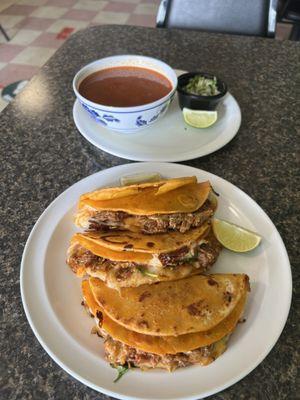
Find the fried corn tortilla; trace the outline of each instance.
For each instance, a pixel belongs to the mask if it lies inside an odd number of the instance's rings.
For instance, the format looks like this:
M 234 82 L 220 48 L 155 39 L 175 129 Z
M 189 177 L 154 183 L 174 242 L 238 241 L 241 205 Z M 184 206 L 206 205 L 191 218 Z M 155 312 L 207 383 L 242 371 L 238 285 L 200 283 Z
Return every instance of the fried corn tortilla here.
M 107 286 L 117 289 L 124 287 L 134 287 L 145 284 L 151 284 L 160 281 L 169 281 L 181 279 L 189 276 L 202 273 L 211 267 L 216 261 L 223 247 L 217 241 L 210 227 L 209 231 L 188 246 L 184 246 L 174 251 L 168 253 L 152 254 L 128 251 L 116 252 L 99 245 L 85 235 L 80 236 L 76 235 L 73 239 L 67 254 L 67 263 L 72 270 L 77 276 L 81 277 L 87 274 L 91 276 L 99 278 L 105 282 Z M 130 260 L 125 256 L 130 255 Z M 117 258 L 120 260 L 113 260 Z
M 135 262 L 136 264 L 157 266 L 162 265 L 162 261 L 158 258 L 182 249 L 186 252 L 198 245 L 210 231 L 210 226 L 207 222 L 200 227 L 183 234 L 176 232 L 166 234 L 146 236 L 140 233 L 127 233 L 124 231 L 113 231 L 109 233 L 105 232 L 96 232 L 76 233 L 71 240 L 71 246 L 69 253 L 72 251 L 72 246 L 79 244 L 97 256 L 113 261 L 128 262 Z
M 159 336 L 177 336 L 197 332 L 204 332 L 213 328 L 230 315 L 249 288 L 249 277 L 244 274 L 216 274 L 207 276 L 203 275 L 197 275 L 187 278 L 171 282 L 159 282 L 151 286 L 145 285 L 133 288 L 122 288 L 118 291 L 108 287 L 100 280 L 96 278 L 90 278 L 90 284 L 94 297 L 111 319 L 130 330 L 148 335 Z
M 152 255 L 148 253 L 144 253 L 131 251 L 116 251 L 112 250 L 108 247 L 101 246 L 99 243 L 90 236 L 90 233 L 86 233 L 82 234 L 78 233 L 72 237 L 71 241 L 71 245 L 78 243 L 94 254 L 101 257 L 114 261 L 129 262 L 135 262 L 141 264 L 146 264 L 146 265 L 150 263 L 152 259 Z
M 147 269 L 144 270 L 138 267 L 129 269 L 127 268 L 122 268 L 115 266 L 107 270 L 103 269 L 96 270 L 96 271 L 89 267 L 85 268 L 80 276 L 87 274 L 92 277 L 98 278 L 105 282 L 105 284 L 111 288 L 119 290 L 123 287 L 136 287 L 142 285 L 148 284 L 150 285 L 162 281 L 172 281 L 185 278 L 194 275 L 202 273 L 207 269 L 211 267 L 211 264 L 203 268 L 196 266 L 192 263 L 185 263 L 174 267 L 167 267 L 160 271 L 148 272 Z
M 210 228 L 210 224 L 207 222 L 201 226 L 190 230 L 184 234 L 175 231 L 163 234 L 157 234 L 147 235 L 136 232 L 117 231 L 105 232 L 91 232 L 75 235 L 80 242 L 84 236 L 85 244 L 92 246 L 99 246 L 98 254 L 103 247 L 118 252 L 127 252 L 125 253 L 136 252 L 154 254 L 174 251 L 184 246 L 189 246 L 207 233 Z
M 82 210 L 88 213 L 88 210 L 100 211 L 102 210 L 121 211 L 136 215 L 168 214 L 177 213 L 186 213 L 193 212 L 199 209 L 208 198 L 211 191 L 211 186 L 208 181 L 199 183 L 194 182 L 190 183 L 185 183 L 180 186 L 171 185 L 171 181 L 166 181 L 165 186 L 159 186 L 154 183 L 150 183 L 138 185 L 134 185 L 134 188 L 131 187 L 104 189 L 94 192 L 85 194 L 80 197 L 79 206 L 79 211 L 75 218 L 75 223 L 80 226 L 80 218 L 84 218 L 84 212 L 82 215 Z M 120 197 L 116 197 L 116 193 L 126 193 L 126 196 Z M 103 200 L 103 190 L 106 193 Z M 110 197 L 109 196 L 109 191 L 113 191 Z
M 181 352 L 187 352 L 196 349 L 200 347 L 207 346 L 218 341 L 233 331 L 243 311 L 247 295 L 245 290 L 236 306 L 228 316 L 212 329 L 205 332 L 199 332 L 186 334 L 179 336 L 153 336 L 135 332 L 128 329 L 120 325 L 109 317 L 101 306 L 96 302 L 88 280 L 84 280 L 82 284 L 83 297 L 91 313 L 101 321 L 101 328 L 114 339 L 134 348 L 147 352 L 161 355 L 168 354 L 175 354 Z
M 89 199 L 91 200 L 100 201 L 118 199 L 134 195 L 148 188 L 156 188 L 156 194 L 162 194 L 175 189 L 191 183 L 196 183 L 197 181 L 196 176 L 190 177 L 175 178 L 166 180 L 162 180 L 154 182 L 148 182 L 135 184 L 124 186 L 116 187 L 104 188 L 91 192 L 85 194 L 81 196 L 81 200 Z

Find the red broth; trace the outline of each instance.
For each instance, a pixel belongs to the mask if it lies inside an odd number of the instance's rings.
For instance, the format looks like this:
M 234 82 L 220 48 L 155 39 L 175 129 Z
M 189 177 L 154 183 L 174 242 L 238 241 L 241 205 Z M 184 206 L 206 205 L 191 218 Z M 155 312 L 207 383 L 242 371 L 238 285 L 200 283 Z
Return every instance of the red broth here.
M 79 92 L 82 96 L 91 101 L 102 105 L 118 107 L 129 107 L 142 105 L 153 102 L 167 95 L 172 90 L 172 84 L 165 76 L 155 71 L 145 68 L 127 66 L 121 67 L 114 67 L 101 70 L 95 72 L 86 77 L 79 85 Z

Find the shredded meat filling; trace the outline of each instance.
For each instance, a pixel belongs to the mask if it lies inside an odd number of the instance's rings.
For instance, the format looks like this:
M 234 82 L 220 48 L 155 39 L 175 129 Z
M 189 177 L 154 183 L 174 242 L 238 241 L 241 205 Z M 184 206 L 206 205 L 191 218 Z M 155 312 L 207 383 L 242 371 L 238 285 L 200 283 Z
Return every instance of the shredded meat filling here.
M 75 274 L 78 270 L 84 268 L 93 268 L 101 262 L 101 257 L 99 257 L 93 254 L 93 253 L 86 249 L 82 246 L 78 245 L 73 250 L 70 256 L 68 257 L 67 262 L 70 267 Z
M 222 249 L 222 246 L 218 241 L 215 236 L 211 233 L 210 233 L 207 241 L 199 246 L 197 250 L 197 260 L 201 266 L 205 268 L 212 264 L 216 262 L 218 256 Z
M 143 265 L 133 262 L 126 262 L 114 261 L 95 255 L 91 252 L 80 245 L 77 245 L 72 251 L 68 258 L 67 263 L 76 274 L 78 270 L 86 269 L 88 268 L 91 272 L 103 271 L 107 272 L 113 268 L 117 269 L 116 274 L 117 281 L 123 281 L 127 279 L 138 269 L 147 269 L 147 265 Z M 177 266 L 184 263 L 192 263 L 197 268 L 206 269 L 216 261 L 220 252 L 222 247 L 211 232 L 206 239 L 206 241 L 193 249 L 192 255 L 189 255 L 189 248 L 185 246 L 175 251 L 168 253 L 161 253 L 158 257 L 162 265 L 161 269 L 168 267 Z
M 109 228 L 116 229 L 123 225 L 123 220 L 130 215 L 125 212 L 119 211 L 107 211 L 103 210 L 105 211 L 97 212 L 89 221 L 89 230 L 104 231 L 108 230 Z
M 196 349 L 188 352 L 182 353 L 160 355 L 143 351 L 129 346 L 125 344 L 115 340 L 111 337 L 107 336 L 104 343 L 106 359 L 113 365 L 122 365 L 127 364 L 138 367 L 142 369 L 155 368 L 163 368 L 172 371 L 177 368 L 184 367 L 195 364 L 206 365 L 210 363 L 226 349 L 226 344 L 227 338 L 224 338 L 222 349 L 217 352 L 215 344 L 213 344 Z
M 185 246 L 177 250 L 167 253 L 161 253 L 158 257 L 162 264 L 162 265 L 166 266 L 167 265 L 175 265 L 183 261 L 181 260 L 189 253 L 189 249 L 188 246 Z
M 96 212 L 89 221 L 89 230 L 104 231 L 108 229 L 129 229 L 133 226 L 127 226 L 126 221 L 127 217 L 131 219 L 131 224 L 142 232 L 148 234 L 162 233 L 174 230 L 183 233 L 190 229 L 201 225 L 213 215 L 214 211 L 213 205 L 208 199 L 200 209 L 192 213 L 186 213 L 164 214 L 165 215 L 156 214 L 148 216 L 144 215 L 141 216 L 137 215 L 132 215 L 128 213 L 120 211 L 109 211 L 105 210 Z
M 72 252 L 68 258 L 67 262 L 73 272 L 77 273 L 77 270 L 83 267 L 88 268 L 93 272 L 100 270 L 107 271 L 111 268 L 116 266 L 120 266 L 117 272 L 117 280 L 123 280 L 129 277 L 132 273 L 133 269 L 137 267 L 137 264 L 133 262 L 118 262 L 109 260 L 93 254 L 92 252 L 86 249 L 82 245 L 77 245 Z

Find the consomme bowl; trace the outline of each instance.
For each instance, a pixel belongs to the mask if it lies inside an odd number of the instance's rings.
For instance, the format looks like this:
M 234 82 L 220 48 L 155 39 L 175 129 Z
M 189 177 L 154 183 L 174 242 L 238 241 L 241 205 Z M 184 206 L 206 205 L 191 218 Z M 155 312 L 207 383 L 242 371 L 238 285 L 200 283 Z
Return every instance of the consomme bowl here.
M 83 67 L 75 76 L 73 80 L 73 89 L 77 98 L 85 111 L 99 124 L 109 129 L 123 133 L 134 133 L 155 123 L 165 114 L 175 94 L 177 86 L 177 77 L 173 69 L 165 63 L 159 60 L 145 56 L 133 55 L 122 55 L 104 58 L 93 62 Z M 163 97 L 153 102 L 141 105 L 129 107 L 121 107 L 109 106 L 93 102 L 82 96 L 79 92 L 79 87 L 83 80 L 95 72 L 114 67 L 136 67 L 149 69 L 162 75 L 169 80 L 171 87 L 170 91 Z

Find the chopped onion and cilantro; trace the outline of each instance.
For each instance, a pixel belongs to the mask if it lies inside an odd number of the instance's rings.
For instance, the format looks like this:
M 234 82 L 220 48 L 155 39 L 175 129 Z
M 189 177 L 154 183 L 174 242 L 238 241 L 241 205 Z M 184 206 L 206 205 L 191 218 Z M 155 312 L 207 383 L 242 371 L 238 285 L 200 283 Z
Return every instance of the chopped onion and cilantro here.
M 188 83 L 183 89 L 188 93 L 196 95 L 207 96 L 212 96 L 216 95 L 220 93 L 217 86 L 217 78 L 213 76 L 213 79 L 208 78 L 204 78 L 206 77 L 200 75 L 196 75 L 190 79 Z

